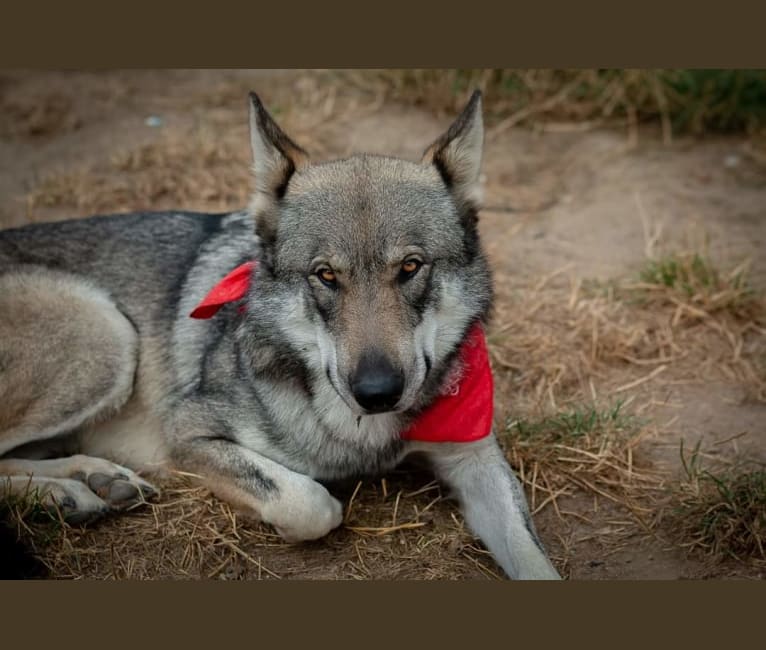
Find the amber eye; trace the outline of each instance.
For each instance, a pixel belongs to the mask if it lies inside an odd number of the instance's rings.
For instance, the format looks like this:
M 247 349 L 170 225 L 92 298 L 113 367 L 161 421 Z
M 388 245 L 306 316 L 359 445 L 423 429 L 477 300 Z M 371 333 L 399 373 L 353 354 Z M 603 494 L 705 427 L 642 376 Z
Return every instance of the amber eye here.
M 415 275 L 421 267 L 423 263 L 418 260 L 413 258 L 404 261 L 401 266 L 399 276 L 400 281 L 405 281 L 409 279 Z
M 327 268 L 320 268 L 316 273 L 320 280 L 326 285 L 331 287 L 335 285 L 336 281 L 336 275 L 331 269 Z

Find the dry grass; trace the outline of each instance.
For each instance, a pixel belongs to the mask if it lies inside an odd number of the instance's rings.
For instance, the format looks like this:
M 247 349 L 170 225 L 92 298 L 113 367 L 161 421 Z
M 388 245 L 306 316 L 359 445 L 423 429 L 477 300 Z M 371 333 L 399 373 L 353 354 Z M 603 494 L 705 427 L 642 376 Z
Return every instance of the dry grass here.
M 708 286 L 705 292 L 691 292 L 645 278 L 643 282 L 584 283 L 577 279 L 553 282 L 554 277 L 499 286 L 497 314 L 489 338 L 491 356 L 503 391 L 513 394 L 517 411 L 538 416 L 554 412 L 571 403 L 629 394 L 642 387 L 660 384 L 666 373 L 676 380 L 727 379 L 746 385 L 755 399 L 766 400 L 766 381 L 756 361 L 766 352 L 766 303 L 748 289 L 742 266 L 738 272 Z
M 750 260 L 746 261 L 725 272 L 720 272 L 707 256 L 699 253 L 683 253 L 648 260 L 638 283 L 623 283 L 619 290 L 623 300 L 639 302 L 644 309 L 665 310 L 670 315 L 670 326 L 683 334 L 696 333 L 701 329 L 713 334 L 713 339 L 727 344 L 716 353 L 712 350 L 701 359 L 703 369 L 709 373 L 713 364 L 730 380 L 734 380 L 745 386 L 751 398 L 760 401 L 766 401 L 766 373 L 762 363 L 766 348 L 766 300 L 755 292 L 748 282 Z
M 59 578 L 154 579 L 276 579 L 309 577 L 331 579 L 421 579 L 500 578 L 500 572 L 487 552 L 464 529 L 453 505 L 445 503 L 437 484 L 418 473 L 396 472 L 383 481 L 336 487 L 335 493 L 345 500 L 345 524 L 319 542 L 287 545 L 270 527 L 247 520 L 184 476 L 178 475 L 161 481 L 163 493 L 161 501 L 87 527 L 72 527 L 56 520 L 52 527 L 49 516 L 18 505 L 7 510 L 5 515 L 29 542 L 51 576 Z
M 46 174 L 35 183 L 26 196 L 26 210 L 31 222 L 56 217 L 63 213 L 70 217 L 127 211 L 172 209 L 180 206 L 192 210 L 222 211 L 239 209 L 247 203 L 252 189 L 251 160 L 246 112 L 246 98 L 252 84 L 248 80 L 228 79 L 198 96 L 189 98 L 191 124 L 150 134 L 141 131 L 142 143 L 110 152 L 101 160 L 94 156 L 88 163 L 68 167 L 66 171 Z M 361 99 L 358 93 L 344 92 L 343 86 L 334 81 L 337 75 L 328 72 L 309 75 L 293 74 L 291 83 L 272 84 L 266 79 L 261 81 L 261 92 L 268 98 L 269 108 L 284 129 L 319 159 L 328 153 L 328 144 L 323 140 L 322 127 L 328 120 L 341 121 L 352 115 L 356 118 L 379 109 L 382 95 Z M 47 113 L 56 111 L 55 97 L 41 102 L 39 110 Z M 10 122 L 18 122 L 21 118 L 10 112 Z
M 640 122 L 652 121 L 660 123 L 666 142 L 676 133 L 739 130 L 759 131 L 766 123 L 766 70 L 533 70 L 483 69 L 411 70 L 355 71 L 347 75 L 362 88 L 375 90 L 397 100 L 428 107 L 439 112 L 453 112 L 460 109 L 474 88 L 483 89 L 491 130 L 494 135 L 520 124 L 551 130 L 566 129 L 585 130 L 601 124 L 622 124 L 635 130 Z
M 110 212 L 157 209 L 183 205 L 191 209 L 226 210 L 246 204 L 251 188 L 246 128 L 231 129 L 223 139 L 204 129 L 192 129 L 182 134 L 165 135 L 153 142 L 113 154 L 106 165 L 93 164 L 79 169 L 45 177 L 27 194 L 28 213 L 36 213 L 42 208 L 65 209 L 79 215 L 86 215 Z
M 681 446 L 681 457 L 685 473 L 683 480 L 676 486 L 670 502 L 670 510 L 666 517 L 667 527 L 673 530 L 673 538 L 680 546 L 705 555 L 712 563 L 719 564 L 731 559 L 766 569 L 766 468 L 744 466 L 740 463 L 712 471 L 703 466 L 703 454 L 699 442 L 687 456 Z
M 0 113 L 4 118 L 0 123 L 0 135 L 7 137 L 40 137 L 63 133 L 75 130 L 82 124 L 75 112 L 70 98 L 60 92 L 47 92 L 27 97 L 0 97 Z
M 612 406 L 602 409 L 589 405 L 574 407 L 534 420 L 518 419 L 507 422 L 505 430 L 506 443 L 511 450 L 509 458 L 530 491 L 530 506 L 534 514 L 550 504 L 559 516 L 563 514 L 558 502 L 559 497 L 573 495 L 575 490 L 624 506 L 641 521 L 641 513 L 647 509 L 639 503 L 653 491 L 659 489 L 662 479 L 641 462 L 636 450 L 649 430 L 640 419 L 622 412 L 624 404 L 619 400 Z
M 623 288 L 627 291 L 643 291 L 650 292 L 644 297 L 649 301 L 671 303 L 677 308 L 690 310 L 698 315 L 702 312 L 708 315 L 727 313 L 737 320 L 747 321 L 758 315 L 761 306 L 753 290 L 748 284 L 749 261 L 745 261 L 724 274 L 718 271 L 711 261 L 699 253 L 694 252 L 669 255 L 658 259 L 649 259 L 640 274 L 641 284 L 632 284 Z

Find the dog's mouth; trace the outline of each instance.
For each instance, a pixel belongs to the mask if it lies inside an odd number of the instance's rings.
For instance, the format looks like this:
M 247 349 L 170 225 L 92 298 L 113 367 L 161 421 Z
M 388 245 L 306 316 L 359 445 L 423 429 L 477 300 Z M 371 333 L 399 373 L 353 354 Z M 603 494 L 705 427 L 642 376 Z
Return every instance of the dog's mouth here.
M 409 407 L 403 401 L 402 397 L 368 395 L 360 397 L 356 396 L 353 390 L 350 386 L 347 390 L 339 390 L 337 385 L 331 380 L 332 385 L 336 392 L 353 414 L 358 417 L 391 413 L 398 413 L 406 411 Z

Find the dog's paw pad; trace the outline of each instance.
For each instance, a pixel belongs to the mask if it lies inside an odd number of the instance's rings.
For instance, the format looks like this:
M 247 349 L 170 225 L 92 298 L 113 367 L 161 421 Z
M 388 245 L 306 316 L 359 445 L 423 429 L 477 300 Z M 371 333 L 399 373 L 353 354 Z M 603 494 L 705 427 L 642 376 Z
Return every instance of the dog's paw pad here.
M 102 475 L 91 475 L 88 479 L 88 484 L 94 492 L 108 503 L 111 508 L 119 510 L 144 502 L 149 498 L 157 494 L 156 490 L 147 483 L 141 480 L 132 480 L 122 474 L 111 477 L 106 477 Z
M 109 506 L 100 498 L 79 481 L 64 479 L 51 479 L 41 488 L 41 503 L 52 511 L 58 510 L 65 521 L 70 524 L 77 525 L 87 523 L 103 516 L 109 512 Z
M 81 482 L 107 503 L 112 510 L 122 510 L 145 502 L 159 494 L 159 490 L 130 470 L 103 460 L 84 457 L 84 461 L 80 463 L 80 468 L 72 473 L 71 477 Z
M 112 482 L 109 486 L 107 497 L 107 501 L 111 504 L 138 500 L 141 493 L 138 487 L 125 480 L 117 479 Z
M 87 484 L 91 489 L 93 491 L 100 496 L 104 497 L 108 491 L 109 487 L 118 477 L 117 475 L 110 475 L 99 472 L 95 472 L 89 475 L 88 475 L 86 480 Z

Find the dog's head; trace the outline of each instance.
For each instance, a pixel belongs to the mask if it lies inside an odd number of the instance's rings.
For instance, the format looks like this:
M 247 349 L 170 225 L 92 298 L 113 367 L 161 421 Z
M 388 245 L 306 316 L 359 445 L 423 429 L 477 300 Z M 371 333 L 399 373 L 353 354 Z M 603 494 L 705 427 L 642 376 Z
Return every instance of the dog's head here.
M 362 155 L 321 164 L 311 164 L 307 154 L 278 128 L 255 94 L 250 95 L 250 120 L 255 186 L 251 207 L 262 249 L 261 279 L 269 294 L 279 293 L 284 336 L 303 352 L 312 347 L 321 369 L 350 409 L 357 414 L 405 411 L 420 404 L 423 396 L 438 383 L 470 324 L 485 316 L 491 300 L 490 276 L 477 234 L 483 130 L 480 94 L 476 91 L 457 121 L 429 147 L 420 163 L 379 156 Z

